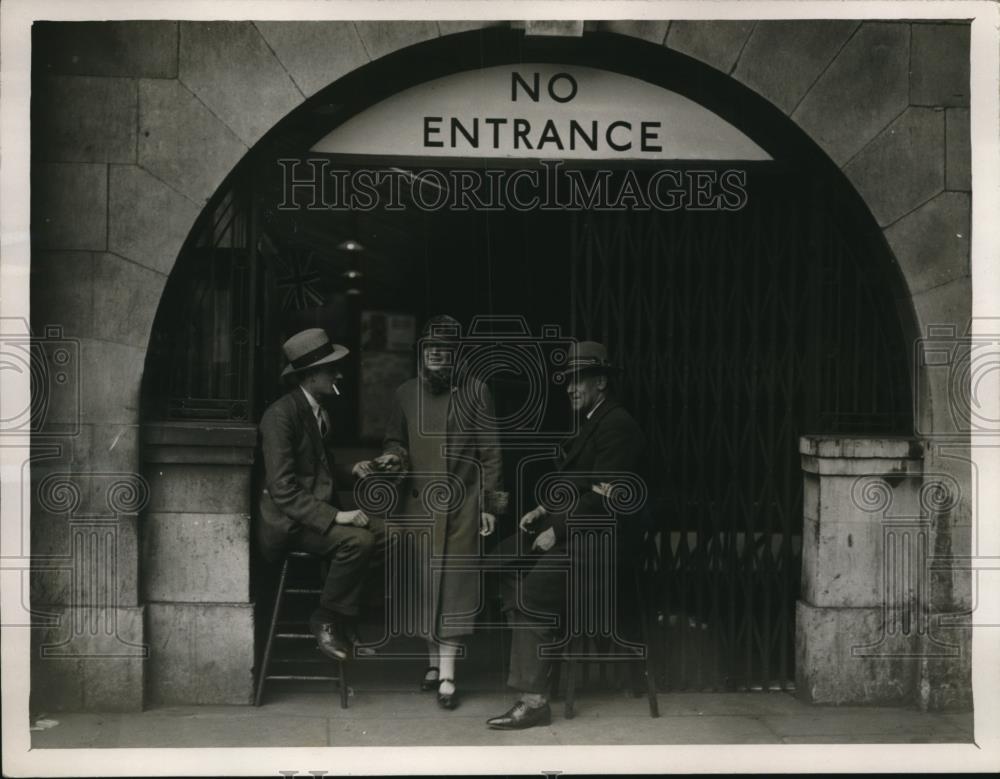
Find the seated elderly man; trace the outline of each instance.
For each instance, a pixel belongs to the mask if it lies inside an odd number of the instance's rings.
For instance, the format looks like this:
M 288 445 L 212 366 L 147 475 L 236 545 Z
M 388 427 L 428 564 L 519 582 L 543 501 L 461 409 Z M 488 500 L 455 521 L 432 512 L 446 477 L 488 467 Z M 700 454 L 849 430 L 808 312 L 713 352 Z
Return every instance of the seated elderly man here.
M 555 643 L 561 627 L 552 625 L 548 615 L 558 615 L 563 626 L 566 615 L 566 569 L 557 562 L 569 558 L 575 587 L 585 587 L 608 581 L 608 571 L 590 571 L 584 558 L 576 559 L 567 542 L 567 514 L 540 504 L 520 518 L 520 530 L 533 536 L 530 552 L 515 563 L 515 572 L 503 577 L 504 605 L 512 630 L 508 686 L 520 692 L 520 697 L 510 710 L 486 722 L 491 729 L 511 730 L 551 724 L 551 711 L 546 697 L 553 660 L 542 653 L 544 645 Z M 571 350 L 564 375 L 571 408 L 578 415 L 575 435 L 564 444 L 556 467 L 578 491 L 577 514 L 595 516 L 603 514 L 608 474 L 640 474 L 646 445 L 639 424 L 609 393 L 609 377 L 612 367 L 603 344 L 582 341 Z M 618 553 L 630 554 L 627 539 L 632 528 L 620 527 Z M 515 559 L 517 543 L 505 543 L 504 558 Z

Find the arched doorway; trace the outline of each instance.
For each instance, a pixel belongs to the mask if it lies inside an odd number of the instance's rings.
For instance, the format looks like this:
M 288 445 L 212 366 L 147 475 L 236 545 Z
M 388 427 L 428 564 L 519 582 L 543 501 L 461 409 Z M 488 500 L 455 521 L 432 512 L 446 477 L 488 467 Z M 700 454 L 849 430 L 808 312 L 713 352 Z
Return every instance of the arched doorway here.
M 654 496 L 659 525 L 644 559 L 661 629 L 661 683 L 671 688 L 787 687 L 792 677 L 793 613 L 801 551 L 801 488 L 797 442 L 804 432 L 906 434 L 913 430 L 905 335 L 914 331 L 912 310 L 896 308 L 902 281 L 877 226 L 838 169 L 781 113 L 738 83 L 682 55 L 603 32 L 579 40 L 529 39 L 506 29 L 456 35 L 399 52 L 347 76 L 313 98 L 272 130 L 233 172 L 203 214 L 183 249 L 159 308 L 144 381 L 145 419 L 253 422 L 279 391 L 281 338 L 303 326 L 323 325 L 358 354 L 343 402 L 360 413 L 346 416 L 345 445 L 363 451 L 378 439 L 377 414 L 365 416 L 372 391 L 398 380 L 408 368 L 405 350 L 370 348 L 372 333 L 397 314 L 402 343 L 423 316 L 445 308 L 467 323 L 474 314 L 517 314 L 534 331 L 554 323 L 569 337 L 604 339 L 625 367 L 620 393 L 650 434 L 652 470 L 663 475 Z M 500 211 L 468 214 L 380 209 L 323 214 L 282 210 L 281 160 L 304 159 L 317 140 L 352 117 L 409 87 L 459 71 L 527 62 L 586 67 L 627 75 L 681 94 L 737 127 L 771 155 L 768 164 L 746 164 L 748 205 L 738 211 Z M 699 160 L 673 164 L 680 171 L 722 171 L 722 163 Z M 365 247 L 362 268 L 350 240 Z M 558 396 L 551 410 L 558 425 Z M 345 167 L 372 163 L 342 160 Z

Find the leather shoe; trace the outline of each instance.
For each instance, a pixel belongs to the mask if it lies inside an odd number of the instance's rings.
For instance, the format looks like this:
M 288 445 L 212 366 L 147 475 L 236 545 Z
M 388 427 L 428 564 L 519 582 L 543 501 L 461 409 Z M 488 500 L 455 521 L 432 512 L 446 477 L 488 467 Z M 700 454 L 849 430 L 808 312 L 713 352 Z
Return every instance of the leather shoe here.
M 340 628 L 334 622 L 321 622 L 310 619 L 310 628 L 317 641 L 318 647 L 323 654 L 332 659 L 339 661 L 346 660 L 350 654 L 351 646 L 344 636 Z
M 541 725 L 551 725 L 551 709 L 547 703 L 540 707 L 531 707 L 523 701 L 517 701 L 512 708 L 502 715 L 487 720 L 487 724 L 491 729 L 506 730 L 519 730 Z
M 452 710 L 458 707 L 458 697 L 457 690 L 451 693 L 442 693 L 439 686 L 437 694 L 437 702 L 440 707 L 447 710 Z M 438 683 L 447 681 L 454 684 L 453 680 L 447 679 L 440 679 Z
M 421 680 L 420 685 L 420 690 L 425 692 L 435 690 L 438 688 L 440 682 L 439 678 L 439 669 L 435 666 L 428 666 L 424 672 L 424 676 Z M 434 678 L 427 678 L 430 671 L 435 671 Z

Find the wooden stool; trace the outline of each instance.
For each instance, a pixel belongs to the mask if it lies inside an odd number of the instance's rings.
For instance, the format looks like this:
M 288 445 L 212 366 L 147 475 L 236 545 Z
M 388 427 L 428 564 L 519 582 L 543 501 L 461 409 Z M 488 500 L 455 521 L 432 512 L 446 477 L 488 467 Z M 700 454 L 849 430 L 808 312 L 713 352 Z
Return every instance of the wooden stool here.
M 336 661 L 337 674 L 279 674 L 269 673 L 272 664 L 306 664 L 329 665 L 334 662 L 321 654 L 316 658 L 293 658 L 272 656 L 276 641 L 300 642 L 316 640 L 307 623 L 295 622 L 281 623 L 280 619 L 287 596 L 311 596 L 315 599 L 321 594 L 321 588 L 287 587 L 290 562 L 294 560 L 312 560 L 321 562 L 319 558 L 304 552 L 289 552 L 284 559 L 279 580 L 278 588 L 256 689 L 255 706 L 261 706 L 266 681 L 337 681 L 339 687 L 341 708 L 348 708 L 348 690 L 345 661 Z

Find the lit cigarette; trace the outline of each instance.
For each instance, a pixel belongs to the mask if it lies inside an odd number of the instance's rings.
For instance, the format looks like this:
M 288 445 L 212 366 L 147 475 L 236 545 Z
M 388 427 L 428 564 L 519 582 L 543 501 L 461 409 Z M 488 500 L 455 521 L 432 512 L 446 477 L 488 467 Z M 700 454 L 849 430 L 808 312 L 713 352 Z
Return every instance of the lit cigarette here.
M 339 395 L 340 397 L 340 393 L 336 383 L 335 382 L 331 384 L 331 387 L 338 397 Z

